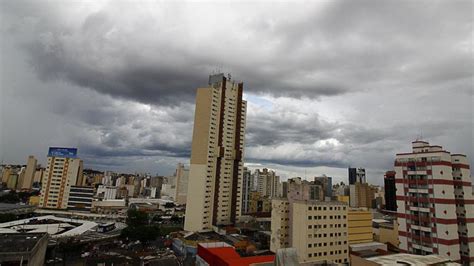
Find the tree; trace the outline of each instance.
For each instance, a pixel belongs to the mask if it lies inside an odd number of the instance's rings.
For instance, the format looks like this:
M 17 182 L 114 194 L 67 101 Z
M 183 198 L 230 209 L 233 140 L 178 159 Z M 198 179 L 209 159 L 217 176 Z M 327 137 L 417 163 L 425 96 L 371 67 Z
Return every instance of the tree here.
M 0 196 L 0 202 L 7 203 L 17 203 L 21 200 L 20 199 L 18 195 L 15 191 L 10 191 L 8 194 Z
M 129 227 L 135 227 L 143 225 L 147 225 L 149 220 L 148 214 L 142 211 L 130 209 L 127 213 L 127 217 L 126 222 Z

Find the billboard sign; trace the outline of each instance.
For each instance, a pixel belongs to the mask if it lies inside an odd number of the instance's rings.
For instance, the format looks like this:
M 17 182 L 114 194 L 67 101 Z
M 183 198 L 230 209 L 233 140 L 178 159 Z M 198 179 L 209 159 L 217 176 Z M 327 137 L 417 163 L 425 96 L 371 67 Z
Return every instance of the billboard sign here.
M 77 148 L 71 148 L 55 147 L 51 147 L 49 148 L 48 157 L 55 157 L 72 158 L 76 158 L 77 156 Z

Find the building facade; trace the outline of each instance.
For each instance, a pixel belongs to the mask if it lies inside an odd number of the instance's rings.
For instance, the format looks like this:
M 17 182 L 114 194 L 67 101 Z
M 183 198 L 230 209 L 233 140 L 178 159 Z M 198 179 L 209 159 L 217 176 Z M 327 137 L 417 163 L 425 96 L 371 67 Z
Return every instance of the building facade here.
M 25 190 L 29 190 L 32 188 L 34 180 L 37 164 L 37 160 L 35 157 L 30 155 L 28 158 L 24 176 L 21 184 L 20 185 L 20 189 Z
M 189 169 L 186 168 L 183 163 L 178 163 L 175 174 L 176 178 L 176 193 L 174 198 L 177 204 L 186 204 L 187 199 L 187 195 L 189 178 Z
M 329 202 L 308 200 L 303 201 L 299 200 L 293 201 L 285 199 L 272 199 L 271 232 L 270 250 L 274 252 L 281 248 L 286 248 L 291 247 L 296 248 L 299 262 L 304 263 L 330 262 L 337 263 L 347 263 L 349 258 L 348 247 L 347 205 L 341 202 L 333 201 Z
M 211 230 L 216 226 L 233 224 L 241 216 L 243 167 L 244 140 L 246 119 L 246 101 L 242 100 L 243 92 L 243 83 L 234 82 L 222 74 L 209 76 L 209 86 L 197 89 L 195 115 L 191 156 L 185 224 L 184 229 L 190 231 L 204 231 Z
M 372 217 L 372 213 L 366 209 L 355 209 L 351 208 L 348 212 L 348 240 L 349 244 L 367 243 L 373 241 Z
M 474 200 L 472 194 L 470 167 L 466 156 L 461 154 L 452 154 L 441 147 L 424 141 L 413 141 L 412 146 L 412 152 L 397 154 L 395 162 L 395 175 L 399 240 L 401 250 L 409 253 L 425 255 L 430 254 L 438 254 L 449 258 L 454 261 L 460 260 L 465 264 L 472 264 L 474 260 Z
M 332 177 L 329 177 L 324 175 L 319 177 L 314 177 L 314 181 L 319 183 L 323 186 L 324 192 L 324 197 L 328 197 L 330 200 L 332 197 L 332 188 L 333 190 L 332 181 Z
M 395 171 L 387 171 L 384 176 L 384 183 L 385 203 L 385 210 L 390 211 L 396 212 L 397 210 L 396 196 L 395 175 Z
M 73 148 L 61 148 L 51 147 L 49 150 L 46 169 L 44 173 L 40 198 L 40 202 L 39 207 L 43 208 L 60 209 L 66 209 L 68 206 L 68 200 L 71 186 L 75 186 L 78 180 L 82 180 L 83 163 L 81 159 L 77 158 L 77 149 Z
M 348 169 L 349 183 L 351 185 L 357 183 L 355 182 L 362 183 L 366 183 L 366 172 L 364 168 L 350 168 Z
M 252 174 L 250 170 L 246 167 L 244 167 L 243 179 L 242 186 L 242 214 L 246 214 L 249 213 L 250 200 L 250 196 L 252 184 Z
M 264 168 L 261 170 L 257 169 L 254 174 L 254 178 L 256 178 L 258 183 L 257 191 L 263 196 L 266 196 L 271 198 L 278 197 L 280 189 L 280 180 L 279 176 L 276 175 L 275 171 L 267 169 L 268 168 Z
M 359 207 L 368 208 L 372 208 L 373 206 L 373 201 L 375 197 L 375 194 L 377 189 L 366 183 L 361 183 L 357 182 L 354 184 L 350 185 L 350 206 L 354 208 L 361 208 Z
M 69 194 L 67 209 L 69 210 L 90 212 L 91 211 L 92 203 L 94 195 L 94 188 L 92 187 L 76 186 L 71 186 Z
M 287 198 L 290 200 L 324 200 L 324 189 L 322 185 L 313 181 L 312 182 L 305 180 L 301 180 L 302 179 L 299 177 L 288 179 L 288 187 Z

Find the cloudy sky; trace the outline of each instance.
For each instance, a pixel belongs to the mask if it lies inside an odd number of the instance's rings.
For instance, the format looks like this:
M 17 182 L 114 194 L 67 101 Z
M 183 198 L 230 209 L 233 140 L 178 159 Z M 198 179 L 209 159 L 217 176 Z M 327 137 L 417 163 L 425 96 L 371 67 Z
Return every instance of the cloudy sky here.
M 348 166 L 366 167 L 370 181 L 381 184 L 384 171 L 392 168 L 395 153 L 410 151 L 411 142 L 420 136 L 434 144 L 440 144 L 450 151 L 467 154 L 474 165 L 473 110 L 473 1 L 310 1 L 297 3 L 266 1 L 259 3 L 227 1 L 212 2 L 114 1 L 24 1 L 0 1 L 0 39 L 1 49 L 0 82 L 0 160 L 6 163 L 24 163 L 29 154 L 35 155 L 44 163 L 48 146 L 78 147 L 87 167 L 129 172 L 142 171 L 164 175 L 171 174 L 177 162 L 189 162 L 194 106 L 195 88 L 206 84 L 209 73 L 220 70 L 243 82 L 248 105 L 245 162 L 251 167 L 269 167 L 277 170 L 283 178 L 324 174 L 346 181 Z

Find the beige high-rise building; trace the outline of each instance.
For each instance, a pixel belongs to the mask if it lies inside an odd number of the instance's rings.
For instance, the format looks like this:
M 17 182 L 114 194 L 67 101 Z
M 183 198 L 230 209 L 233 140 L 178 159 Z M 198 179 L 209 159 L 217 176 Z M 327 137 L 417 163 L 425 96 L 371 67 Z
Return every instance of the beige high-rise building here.
M 326 262 L 341 263 L 347 263 L 349 258 L 348 249 L 348 227 L 347 222 L 348 208 L 345 203 L 334 201 L 327 202 L 323 201 L 305 200 L 297 200 L 293 201 L 285 199 L 272 199 L 271 232 L 270 250 L 274 252 L 281 248 L 285 248 L 292 247 L 297 249 L 299 263 L 322 263 Z
M 32 182 L 40 182 L 41 184 L 43 177 L 43 175 L 45 168 L 40 167 L 35 170 L 34 181 Z
M 208 86 L 197 90 L 194 125 L 187 199 L 186 216 L 184 229 L 190 231 L 205 231 L 212 230 L 214 226 L 234 224 L 241 214 L 242 193 L 244 140 L 246 115 L 246 101 L 242 100 L 243 92 L 243 83 L 237 83 L 221 74 L 210 76 Z
M 187 194 L 189 175 L 189 169 L 185 168 L 184 164 L 180 163 L 178 163 L 177 168 L 175 173 L 176 179 L 176 189 L 175 196 L 174 198 L 177 204 L 186 204 L 187 198 Z
M 11 173 L 13 172 L 11 167 L 7 166 L 6 166 L 2 168 L 2 183 L 8 183 L 9 179 Z
M 20 186 L 20 189 L 25 189 L 27 190 L 32 188 L 33 183 L 35 175 L 37 164 L 37 160 L 34 156 L 30 155 L 28 158 L 26 167 L 22 182 L 19 186 Z
M 371 186 L 367 183 L 361 183 L 357 182 L 354 184 L 350 185 L 350 206 L 356 208 L 361 208 L 359 207 L 368 208 L 372 208 L 372 201 L 374 200 L 377 189 Z
M 266 196 L 271 198 L 278 197 L 278 196 L 280 189 L 280 177 L 276 175 L 275 171 L 267 169 L 268 168 L 263 168 L 262 172 L 259 169 L 255 170 L 254 176 L 257 178 L 258 185 L 257 187 L 257 191 L 260 192 L 261 196 Z
M 51 147 L 49 150 L 46 170 L 45 170 L 43 178 L 39 207 L 43 208 L 60 209 L 66 209 L 68 205 L 69 194 L 71 186 L 75 186 L 78 182 L 82 180 L 82 168 L 83 170 L 82 161 L 77 156 L 77 149 L 73 148 L 61 148 Z

